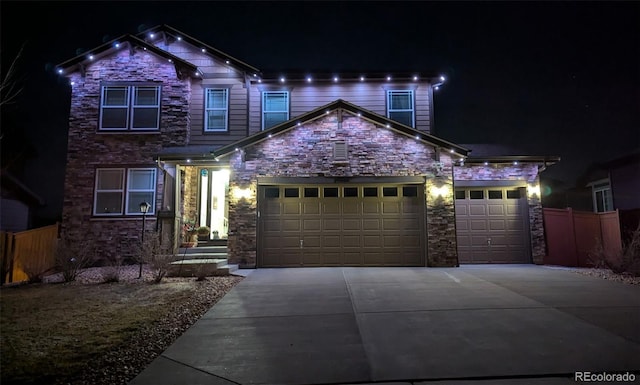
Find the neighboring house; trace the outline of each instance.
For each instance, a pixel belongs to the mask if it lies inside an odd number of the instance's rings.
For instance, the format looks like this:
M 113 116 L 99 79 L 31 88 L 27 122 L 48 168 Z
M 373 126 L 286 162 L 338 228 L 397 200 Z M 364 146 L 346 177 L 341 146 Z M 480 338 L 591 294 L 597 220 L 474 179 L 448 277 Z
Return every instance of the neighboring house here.
M 151 203 L 146 222 L 176 247 L 181 242 L 183 223 L 192 222 L 211 227 L 210 237 L 227 239 L 229 261 L 245 268 L 280 266 L 456 266 L 460 263 L 542 263 L 545 252 L 538 172 L 559 159 L 539 156 L 498 155 L 470 157 L 469 148 L 445 140 L 433 134 L 433 91 L 445 78 L 423 73 L 292 74 L 263 72 L 165 24 L 136 35 L 126 35 L 58 65 L 58 72 L 70 80 L 72 90 L 62 232 L 68 237 L 80 239 L 91 237 L 109 252 L 115 242 L 126 245 L 139 241 L 142 223 L 139 202 Z
M 621 210 L 627 210 L 640 209 L 640 161 L 640 148 L 636 151 L 599 164 L 590 171 L 587 186 L 591 188 L 593 203 L 593 212 L 599 212 L 611 211 L 616 209 Z
M 32 213 L 34 209 L 44 204 L 44 201 L 36 194 L 15 177 L 3 169 L 0 173 L 0 195 L 1 199 L 0 204 L 0 230 L 5 231 L 17 232 L 30 229 L 32 224 Z

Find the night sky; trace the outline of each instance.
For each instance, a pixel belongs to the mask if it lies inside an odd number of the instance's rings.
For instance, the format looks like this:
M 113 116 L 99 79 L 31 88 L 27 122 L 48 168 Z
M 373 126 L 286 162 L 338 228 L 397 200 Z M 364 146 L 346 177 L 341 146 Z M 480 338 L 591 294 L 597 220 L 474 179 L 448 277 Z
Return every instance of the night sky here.
M 436 135 L 457 143 L 490 143 L 516 146 L 526 154 L 559 155 L 563 160 L 542 174 L 570 185 L 595 162 L 605 161 L 640 147 L 640 2 L 241 2 L 16 2 L 0 2 L 2 76 L 23 44 L 25 50 L 16 67 L 22 91 L 15 103 L 2 107 L 2 167 L 18 175 L 50 204 L 40 215 L 55 219 L 61 209 L 70 89 L 64 79 L 53 73 L 53 66 L 125 33 L 136 33 L 161 23 L 169 25 L 266 72 L 295 68 L 298 72 L 331 71 L 399 71 L 438 72 L 447 76 L 447 83 L 434 95 Z

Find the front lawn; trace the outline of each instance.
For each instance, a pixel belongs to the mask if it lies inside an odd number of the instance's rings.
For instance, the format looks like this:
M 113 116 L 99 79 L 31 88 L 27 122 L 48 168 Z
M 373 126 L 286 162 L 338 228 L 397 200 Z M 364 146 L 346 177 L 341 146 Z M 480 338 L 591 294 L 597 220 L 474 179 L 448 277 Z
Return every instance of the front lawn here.
M 192 278 L 169 278 L 156 285 L 146 280 L 127 280 L 115 283 L 44 283 L 1 288 L 0 293 L 0 367 L 1 384 L 125 384 L 144 368 L 217 301 L 243 278 L 232 277 L 211 277 L 199 282 Z

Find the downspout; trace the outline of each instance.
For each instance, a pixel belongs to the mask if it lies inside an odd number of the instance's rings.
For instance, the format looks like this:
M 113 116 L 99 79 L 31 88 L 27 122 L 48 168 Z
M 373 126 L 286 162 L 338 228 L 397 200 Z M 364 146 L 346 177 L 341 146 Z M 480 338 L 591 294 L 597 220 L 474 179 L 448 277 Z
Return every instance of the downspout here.
M 429 133 L 432 135 L 437 136 L 436 133 L 434 122 L 434 113 L 433 90 L 433 86 L 430 81 L 428 87 L 429 118 L 429 122 L 430 126 L 429 129 Z
M 250 127 L 250 101 L 251 83 L 249 79 L 250 79 L 246 72 L 245 73 L 245 87 L 247 91 L 246 102 L 246 132 L 245 137 L 249 137 Z

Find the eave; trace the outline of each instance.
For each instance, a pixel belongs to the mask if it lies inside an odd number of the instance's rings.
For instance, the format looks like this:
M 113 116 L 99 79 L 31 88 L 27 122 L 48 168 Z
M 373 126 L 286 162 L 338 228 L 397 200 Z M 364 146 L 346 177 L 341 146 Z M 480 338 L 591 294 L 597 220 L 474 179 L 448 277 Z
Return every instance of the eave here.
M 340 109 L 360 118 L 365 119 L 377 125 L 415 139 L 432 146 L 436 149 L 443 150 L 452 155 L 462 159 L 467 156 L 469 150 L 463 147 L 397 122 L 393 120 L 340 99 L 337 100 L 270 128 L 239 140 L 233 143 L 211 152 L 212 156 L 218 158 L 226 156 L 238 150 L 251 146 L 314 120 L 318 119 L 333 111 Z
M 466 164 L 487 163 L 499 164 L 500 163 L 512 163 L 516 162 L 521 163 L 531 163 L 542 164 L 546 166 L 552 165 L 560 161 L 560 156 L 538 156 L 534 155 L 514 156 L 487 156 L 475 157 L 471 155 L 467 157 L 464 161 Z
M 61 75 L 67 75 L 74 72 L 79 71 L 84 73 L 84 68 L 88 65 L 97 61 L 101 58 L 123 49 L 128 49 L 132 52 L 138 47 L 143 49 L 167 60 L 175 66 L 178 77 L 192 77 L 199 78 L 202 74 L 199 72 L 198 67 L 147 42 L 129 34 L 125 34 L 104 44 L 94 48 L 84 53 L 59 64 L 56 67 L 57 73 Z
M 162 24 L 146 30 L 138 34 L 138 38 L 146 40 L 150 40 L 154 39 L 149 34 L 161 34 L 160 38 L 168 39 L 167 38 L 184 41 L 200 49 L 204 49 L 206 53 L 224 61 L 228 65 L 236 67 L 256 78 L 261 75 L 261 71 L 257 68 L 250 65 L 245 62 L 234 57 L 207 44 L 185 33 L 165 24 Z

